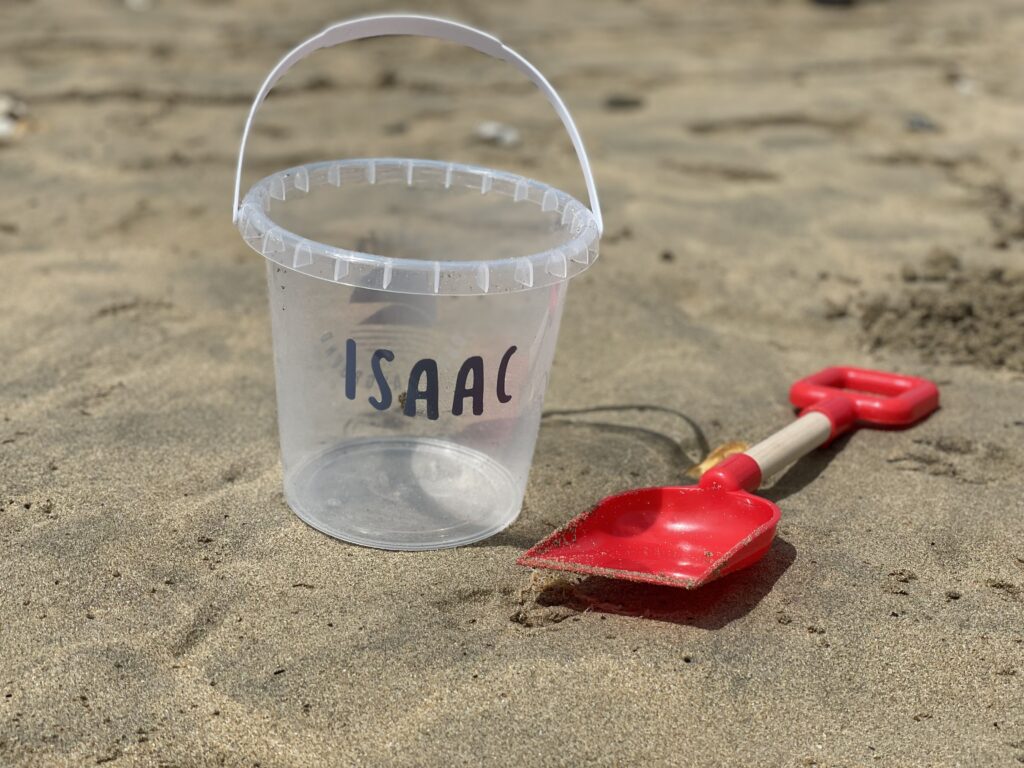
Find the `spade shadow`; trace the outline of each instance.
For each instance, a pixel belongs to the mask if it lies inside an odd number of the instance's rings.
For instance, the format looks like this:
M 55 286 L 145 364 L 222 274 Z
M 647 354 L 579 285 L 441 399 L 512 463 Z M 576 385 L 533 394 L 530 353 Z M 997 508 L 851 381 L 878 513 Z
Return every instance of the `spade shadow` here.
M 559 579 L 541 590 L 536 597 L 537 606 L 560 606 L 579 612 L 593 612 L 643 618 L 711 630 L 717 630 L 746 615 L 757 606 L 796 559 L 797 549 L 781 536 L 776 536 L 771 548 L 760 562 L 695 590 L 590 576 L 576 582 Z M 829 446 L 804 457 L 758 495 L 778 503 L 803 489 L 826 469 L 846 444 L 850 435 L 844 435 Z M 531 546 L 535 541 L 520 541 L 523 531 L 516 535 L 506 532 L 492 541 L 500 545 Z M 704 453 L 708 450 L 706 440 L 699 427 L 682 414 L 673 411 L 691 424 Z M 622 406 L 622 409 L 665 410 L 658 407 Z M 601 423 L 591 424 L 600 428 L 623 427 Z M 618 410 L 614 406 L 594 410 Z M 561 411 L 544 415 L 563 416 Z M 662 441 L 666 436 L 658 434 Z
M 752 567 L 734 573 L 695 590 L 591 576 L 574 583 L 561 579 L 542 589 L 536 597 L 538 606 L 560 606 L 575 611 L 643 618 L 707 630 L 718 630 L 750 613 L 771 590 L 779 579 L 796 559 L 796 548 L 781 537 L 776 537 L 772 547 L 761 561 Z
M 764 489 L 756 491 L 756 494 L 777 504 L 790 496 L 794 495 L 820 476 L 837 456 L 850 439 L 850 432 L 839 437 L 830 445 L 812 452 L 798 461 L 778 478 L 772 485 Z M 783 510 L 783 521 L 785 515 Z
M 543 606 L 561 606 L 578 611 L 637 617 L 711 630 L 717 630 L 746 615 L 757 606 L 796 559 L 797 549 L 782 537 L 777 535 L 769 551 L 760 562 L 692 591 L 674 587 L 589 576 L 576 583 L 561 580 L 541 590 L 535 602 Z M 846 444 L 850 435 L 844 435 L 825 448 L 814 452 L 795 464 L 770 487 L 758 494 L 777 504 L 803 489 L 826 469 Z

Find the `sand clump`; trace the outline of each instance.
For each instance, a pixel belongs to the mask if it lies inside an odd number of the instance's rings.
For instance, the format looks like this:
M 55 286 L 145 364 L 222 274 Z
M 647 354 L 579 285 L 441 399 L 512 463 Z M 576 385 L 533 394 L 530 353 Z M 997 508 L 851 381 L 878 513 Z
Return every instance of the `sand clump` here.
M 918 267 L 905 267 L 901 274 L 902 286 L 899 294 L 873 296 L 863 305 L 860 322 L 872 350 L 887 347 L 903 350 L 915 350 L 926 360 L 940 360 L 989 368 L 1004 368 L 1015 371 L 1024 371 L 1024 272 L 1015 272 L 1001 268 L 966 268 L 956 256 L 944 250 L 936 250 Z

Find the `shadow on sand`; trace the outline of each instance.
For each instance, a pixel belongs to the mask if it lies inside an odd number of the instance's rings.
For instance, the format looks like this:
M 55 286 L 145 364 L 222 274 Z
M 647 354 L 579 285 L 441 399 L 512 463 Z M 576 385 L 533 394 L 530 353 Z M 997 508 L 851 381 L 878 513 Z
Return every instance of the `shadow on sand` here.
M 695 590 L 638 583 L 589 575 L 581 580 L 557 579 L 540 590 L 535 599 L 535 607 L 562 607 L 578 612 L 592 612 L 638 617 L 712 630 L 719 629 L 746 615 L 758 605 L 798 556 L 795 547 L 779 535 L 761 562 Z M 802 490 L 825 470 L 846 444 L 848 436 L 844 436 L 831 445 L 804 458 L 779 477 L 771 486 L 759 494 L 777 504 Z M 507 532 L 491 541 L 497 545 L 533 546 L 533 541 L 521 541 L 522 531 L 517 535 Z M 699 427 L 693 423 L 694 430 L 706 445 Z
M 779 477 L 767 489 L 756 491 L 757 495 L 764 497 L 777 504 L 800 491 L 822 474 L 842 450 L 850 438 L 850 433 L 841 436 L 828 446 L 814 451 L 798 461 Z M 785 520 L 785 509 L 783 509 L 783 523 Z
M 577 583 L 560 579 L 541 589 L 534 601 L 539 606 L 560 606 L 578 612 L 593 612 L 636 617 L 712 630 L 717 630 L 746 615 L 758 605 L 796 558 L 796 549 L 785 540 L 777 537 L 771 549 L 756 566 L 730 575 L 696 590 L 623 581 L 599 577 L 587 577 Z

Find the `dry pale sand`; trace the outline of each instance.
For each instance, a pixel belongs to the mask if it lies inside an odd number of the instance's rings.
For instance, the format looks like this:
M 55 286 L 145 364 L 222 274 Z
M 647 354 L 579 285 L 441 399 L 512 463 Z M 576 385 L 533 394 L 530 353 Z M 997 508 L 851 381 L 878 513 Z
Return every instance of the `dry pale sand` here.
M 7 765 L 301 766 L 322 765 L 1013 765 L 1024 761 L 1024 318 L 1018 277 L 1024 245 L 1024 1 L 868 1 L 852 9 L 816 7 L 804 0 L 407 2 L 492 29 L 541 65 L 574 109 L 595 164 L 609 222 L 600 262 L 572 286 L 525 510 L 513 528 L 478 547 L 423 554 L 385 553 L 336 543 L 299 523 L 282 501 L 263 267 L 229 224 L 232 161 L 250 95 L 281 53 L 328 22 L 380 6 L 335 0 L 5 0 L 0 7 L 0 89 L 25 105 L 5 103 L 0 155 L 0 763 Z M 645 590 L 598 581 L 551 585 L 513 563 L 527 545 L 607 493 L 635 486 L 678 481 L 710 444 L 759 437 L 790 418 L 784 395 L 792 379 L 835 361 L 930 375 L 943 385 L 943 411 L 910 433 L 861 433 L 791 469 L 766 492 L 784 508 L 779 540 L 759 567 L 696 593 Z M 582 187 L 569 145 L 542 99 L 512 71 L 445 46 L 387 40 L 320 54 L 289 76 L 260 119 L 249 178 L 313 158 L 398 154 L 467 161 L 524 171 L 579 194 Z M 519 129 L 521 144 L 507 149 L 474 142 L 473 126 L 490 118 Z

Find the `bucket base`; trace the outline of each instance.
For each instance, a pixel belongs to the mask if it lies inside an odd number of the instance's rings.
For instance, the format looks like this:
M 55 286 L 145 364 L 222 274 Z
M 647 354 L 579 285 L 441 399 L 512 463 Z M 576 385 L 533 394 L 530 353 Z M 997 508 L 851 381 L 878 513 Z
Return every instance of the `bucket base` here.
M 522 488 L 502 465 L 482 453 L 451 442 L 424 438 L 363 439 L 344 443 L 308 460 L 285 475 L 285 497 L 292 510 L 309 525 L 333 537 L 359 545 L 390 550 L 424 550 L 461 546 L 489 537 L 510 525 L 518 516 L 522 499 Z

